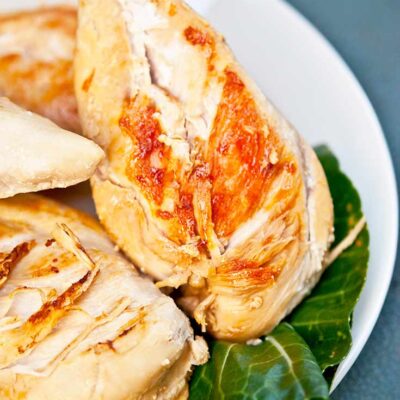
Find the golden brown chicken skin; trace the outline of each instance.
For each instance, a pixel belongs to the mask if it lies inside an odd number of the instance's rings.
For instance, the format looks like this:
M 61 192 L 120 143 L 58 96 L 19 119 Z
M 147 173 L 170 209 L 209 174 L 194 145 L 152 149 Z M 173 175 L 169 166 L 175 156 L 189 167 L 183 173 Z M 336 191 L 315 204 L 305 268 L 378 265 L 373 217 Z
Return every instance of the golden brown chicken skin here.
M 62 127 L 76 132 L 80 132 L 80 127 L 73 87 L 73 54 L 75 45 L 76 19 L 76 9 L 60 6 L 10 14 L 0 15 L 0 96 L 5 96 L 20 106 L 49 118 Z
M 85 0 L 80 3 L 75 85 L 84 133 L 102 145 L 108 157 L 92 180 L 94 198 L 100 219 L 113 238 L 129 257 L 147 273 L 162 281 L 160 285 L 183 287 L 180 303 L 199 323 L 216 337 L 232 340 L 247 340 L 268 332 L 301 301 L 318 280 L 323 270 L 323 259 L 330 242 L 332 230 L 332 202 L 324 173 L 313 151 L 260 91 L 237 62 L 224 40 L 211 26 L 180 0 Z
M 204 363 L 208 356 L 207 347 L 203 339 L 194 337 L 189 321 L 170 298 L 162 294 L 150 280 L 140 275 L 132 265 L 118 253 L 96 221 L 84 214 L 43 197 L 32 195 L 19 195 L 0 202 L 0 399 L 5 400 L 127 400 L 170 400 L 187 398 L 187 382 L 194 365 Z

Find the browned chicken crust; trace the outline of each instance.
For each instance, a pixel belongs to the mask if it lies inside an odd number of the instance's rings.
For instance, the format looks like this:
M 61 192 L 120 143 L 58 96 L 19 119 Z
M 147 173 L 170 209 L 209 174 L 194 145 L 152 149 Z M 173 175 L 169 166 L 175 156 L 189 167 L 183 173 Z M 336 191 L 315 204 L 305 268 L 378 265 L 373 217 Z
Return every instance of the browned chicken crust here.
M 86 0 L 81 2 L 75 63 L 75 86 L 84 133 L 102 146 L 108 156 L 92 179 L 93 194 L 100 219 L 115 241 L 138 266 L 160 281 L 159 286 L 183 287 L 180 303 L 205 328 L 216 337 L 231 340 L 247 340 L 268 332 L 301 301 L 318 280 L 323 270 L 322 261 L 332 237 L 332 202 L 324 173 L 314 152 L 260 91 L 237 62 L 221 35 L 181 0 Z
M 25 399 L 30 400 L 99 400 L 152 399 L 169 400 L 187 398 L 187 382 L 193 365 L 204 363 L 208 355 L 204 339 L 195 339 L 188 320 L 169 297 L 162 294 L 150 280 L 142 277 L 128 261 L 119 255 L 99 225 L 88 216 L 43 197 L 32 195 L 20 195 L 0 202 L 0 399 L 5 400 Z

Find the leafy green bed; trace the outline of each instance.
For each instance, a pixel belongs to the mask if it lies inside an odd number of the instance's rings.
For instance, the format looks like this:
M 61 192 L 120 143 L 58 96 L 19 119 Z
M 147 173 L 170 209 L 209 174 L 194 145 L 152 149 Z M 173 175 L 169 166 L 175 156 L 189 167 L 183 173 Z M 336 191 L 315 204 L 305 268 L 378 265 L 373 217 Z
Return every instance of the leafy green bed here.
M 350 327 L 352 313 L 362 290 L 366 277 L 369 254 L 369 233 L 365 227 L 351 247 L 344 251 L 326 271 L 310 296 L 303 301 L 286 320 L 279 325 L 257 346 L 219 341 L 210 342 L 211 357 L 209 362 L 195 370 L 190 387 L 190 400 L 220 399 L 239 400 L 276 400 L 329 399 L 329 383 L 337 366 L 348 354 L 352 341 Z M 327 176 L 335 208 L 335 245 L 345 238 L 362 216 L 360 197 L 349 179 L 341 172 L 338 161 L 326 146 L 319 146 L 316 151 Z

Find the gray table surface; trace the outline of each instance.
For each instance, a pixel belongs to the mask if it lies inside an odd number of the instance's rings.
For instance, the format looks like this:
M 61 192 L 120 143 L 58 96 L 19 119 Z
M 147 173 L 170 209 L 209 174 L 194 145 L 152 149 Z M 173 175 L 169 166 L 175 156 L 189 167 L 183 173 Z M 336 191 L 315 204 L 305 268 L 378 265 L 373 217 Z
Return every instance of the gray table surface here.
M 382 124 L 393 159 L 398 183 L 400 179 L 400 32 L 400 0 L 287 0 L 322 32 L 343 57 L 360 81 L 371 101 Z M 367 344 L 353 367 L 332 396 L 336 400 L 400 399 L 400 256 L 398 258 L 392 284 L 379 320 Z

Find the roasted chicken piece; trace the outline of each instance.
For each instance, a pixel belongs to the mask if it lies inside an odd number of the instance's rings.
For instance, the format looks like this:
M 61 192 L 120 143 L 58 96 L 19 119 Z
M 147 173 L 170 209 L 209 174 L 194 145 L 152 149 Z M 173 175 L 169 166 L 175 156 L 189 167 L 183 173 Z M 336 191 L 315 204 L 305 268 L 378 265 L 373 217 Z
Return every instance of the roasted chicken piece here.
M 98 145 L 91 141 L 74 133 L 61 129 L 49 120 L 22 109 L 5 98 L 0 98 L 0 198 L 10 197 L 18 193 L 30 192 L 53 188 L 66 187 L 86 180 L 91 177 L 100 161 L 104 158 L 104 153 Z
M 0 399 L 53 400 L 82 400 L 169 399 L 184 398 L 187 391 L 187 379 L 193 364 L 205 362 L 208 354 L 204 339 L 195 339 L 188 320 L 169 297 L 162 294 L 151 281 L 139 275 L 133 266 L 115 252 L 114 247 L 94 220 L 78 212 L 42 197 L 30 194 L 0 201 L 0 395 Z
M 324 173 L 313 151 L 259 90 L 239 65 L 221 36 L 181 0 L 86 0 L 80 2 L 75 73 L 76 92 L 84 133 L 104 147 L 107 159 L 92 179 L 93 194 L 100 219 L 114 240 L 140 268 L 160 281 L 159 286 L 182 287 L 181 303 L 214 337 L 242 341 L 267 333 L 300 302 L 315 284 L 323 271 L 323 259 L 332 237 L 332 202 Z
M 0 96 L 6 96 L 19 105 L 29 110 L 49 118 L 62 127 L 76 132 L 80 132 L 80 127 L 73 87 L 73 54 L 75 45 L 76 19 L 76 12 L 73 8 L 61 7 L 43 8 L 32 11 L 21 12 L 12 14 L 0 15 Z

